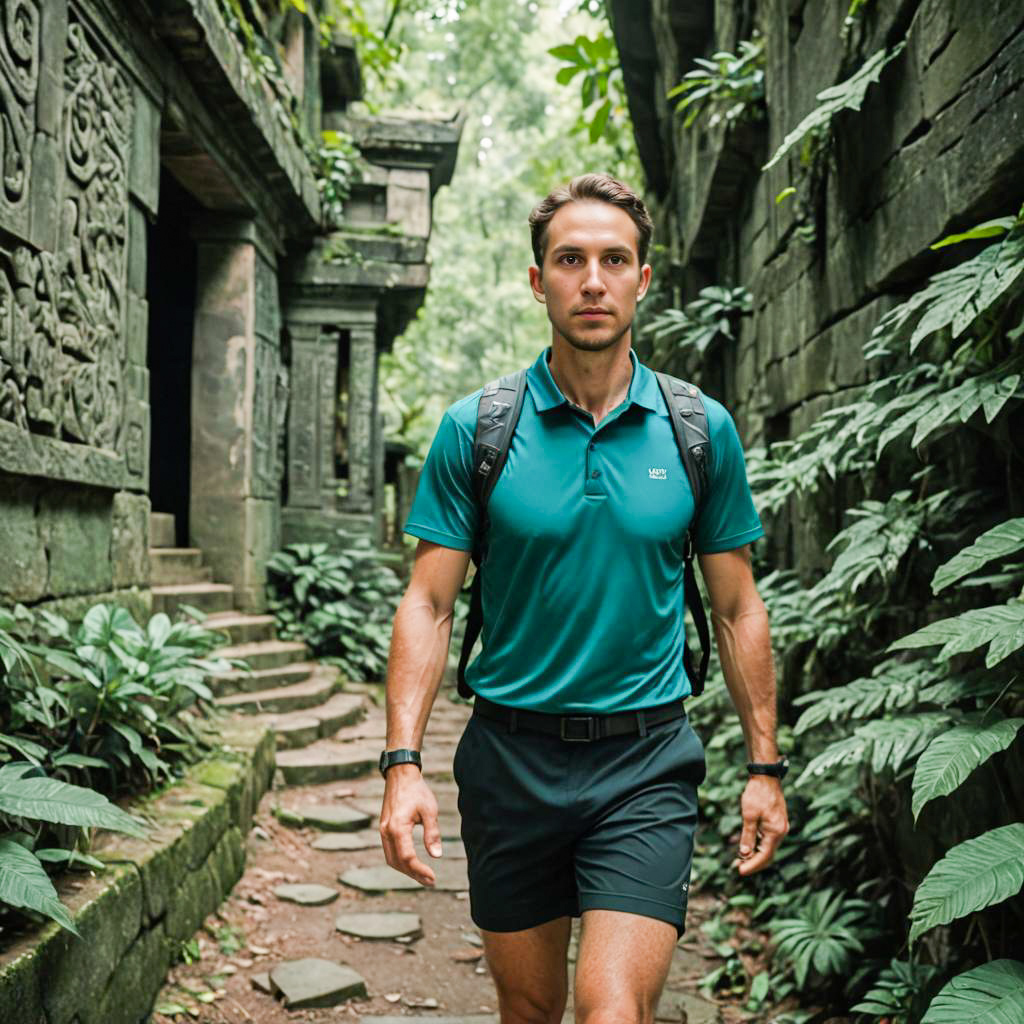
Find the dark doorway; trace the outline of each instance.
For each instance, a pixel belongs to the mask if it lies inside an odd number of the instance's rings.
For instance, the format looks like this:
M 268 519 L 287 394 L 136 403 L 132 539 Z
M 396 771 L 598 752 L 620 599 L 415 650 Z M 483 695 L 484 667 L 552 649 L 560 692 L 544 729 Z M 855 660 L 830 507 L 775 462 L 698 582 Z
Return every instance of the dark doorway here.
M 190 486 L 191 414 L 191 371 L 197 276 L 196 244 L 189 236 L 189 227 L 201 206 L 164 168 L 161 172 L 159 215 L 147 231 L 148 366 L 150 374 L 151 430 L 150 493 L 153 511 L 175 515 L 176 546 L 187 547 Z

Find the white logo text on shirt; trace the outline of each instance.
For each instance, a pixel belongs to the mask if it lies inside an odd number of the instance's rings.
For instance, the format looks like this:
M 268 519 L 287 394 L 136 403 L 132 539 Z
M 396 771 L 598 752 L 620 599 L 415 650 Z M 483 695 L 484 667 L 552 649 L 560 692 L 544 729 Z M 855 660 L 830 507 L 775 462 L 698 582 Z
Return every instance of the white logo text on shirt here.
M 667 480 L 667 470 L 664 468 L 659 468 L 651 467 L 649 470 L 649 478 L 657 480 Z

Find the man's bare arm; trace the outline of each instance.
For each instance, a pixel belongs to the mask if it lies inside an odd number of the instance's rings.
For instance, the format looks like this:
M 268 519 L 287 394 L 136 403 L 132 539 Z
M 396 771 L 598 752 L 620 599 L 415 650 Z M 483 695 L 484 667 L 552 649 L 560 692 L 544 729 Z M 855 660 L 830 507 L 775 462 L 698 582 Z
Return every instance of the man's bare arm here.
M 421 540 L 418 545 L 410 582 L 396 612 L 387 669 L 387 730 L 386 749 L 420 749 L 431 709 L 445 670 L 450 642 L 455 599 L 465 579 L 470 554 Z M 417 858 L 412 838 L 414 823 L 423 824 L 425 845 L 432 856 L 441 856 L 440 834 L 437 823 L 437 803 L 416 765 L 397 765 L 388 770 L 379 827 L 387 863 L 425 884 L 432 885 L 436 879 L 431 869 Z
M 711 604 L 711 615 L 719 657 L 727 687 L 740 719 L 750 760 L 760 762 L 772 762 L 778 759 L 776 740 L 776 683 L 767 611 L 755 585 L 751 571 L 749 545 L 733 550 L 699 557 Z M 776 846 L 789 829 L 785 803 L 779 780 L 769 776 L 751 776 L 740 803 L 744 822 L 740 845 L 739 873 L 750 874 L 767 865 L 772 859 Z

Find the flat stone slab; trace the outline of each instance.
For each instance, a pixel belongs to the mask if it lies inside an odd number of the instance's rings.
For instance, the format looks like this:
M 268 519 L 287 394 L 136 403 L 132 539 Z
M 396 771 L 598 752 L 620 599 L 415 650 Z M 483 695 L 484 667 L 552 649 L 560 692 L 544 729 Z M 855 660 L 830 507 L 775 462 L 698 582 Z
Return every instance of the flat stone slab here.
M 268 972 L 259 972 L 250 976 L 250 981 L 252 986 L 259 991 L 272 995 L 273 991 Z
M 305 906 L 321 906 L 332 902 L 338 898 L 339 893 L 334 889 L 318 884 L 283 884 L 276 887 L 273 891 L 275 896 L 279 899 Z
M 359 867 L 350 869 L 339 876 L 340 882 L 353 888 L 369 892 L 420 890 L 426 888 L 409 876 L 388 865 L 371 867 Z
M 496 1014 L 482 1014 L 459 1016 L 453 1016 L 423 1015 L 423 1019 L 427 1019 L 433 1024 L 496 1024 L 500 1016 Z M 409 1024 L 411 1016 L 376 1016 L 360 1018 L 360 1023 L 373 1024 Z
M 368 775 L 377 770 L 380 748 L 376 745 L 371 749 L 358 744 L 346 744 L 322 740 L 305 748 L 280 751 L 275 759 L 287 785 L 313 785 Z
M 659 1022 L 681 1022 L 681 1024 L 721 1024 L 722 1019 L 718 1006 L 689 992 L 665 990 L 660 1000 L 655 1019 Z
M 319 1008 L 335 1006 L 349 999 L 367 996 L 365 980 L 355 971 L 348 967 L 329 961 L 317 958 L 307 958 L 281 964 L 270 971 L 270 981 L 275 991 L 283 996 L 285 1006 L 290 1009 Z
M 418 915 L 411 913 L 399 913 L 350 913 L 339 915 L 335 922 L 338 931 L 364 939 L 379 940 L 418 937 L 422 934 L 422 924 Z
M 468 879 L 465 861 L 447 862 L 443 860 L 435 861 L 431 858 L 427 862 L 435 874 L 435 885 L 431 887 L 422 885 L 414 879 L 388 865 L 353 868 L 339 876 L 339 881 L 354 888 L 369 892 L 376 892 L 433 889 L 437 891 L 459 891 L 468 889 Z
M 320 836 L 310 844 L 313 849 L 326 852 L 353 851 L 377 848 L 381 848 L 381 839 L 379 833 L 368 831 L 366 832 L 335 832 Z
M 313 827 L 325 831 L 358 831 L 367 828 L 371 822 L 370 815 L 347 804 L 346 803 L 313 805 L 295 809 L 279 808 L 276 815 L 283 824 L 295 827 Z

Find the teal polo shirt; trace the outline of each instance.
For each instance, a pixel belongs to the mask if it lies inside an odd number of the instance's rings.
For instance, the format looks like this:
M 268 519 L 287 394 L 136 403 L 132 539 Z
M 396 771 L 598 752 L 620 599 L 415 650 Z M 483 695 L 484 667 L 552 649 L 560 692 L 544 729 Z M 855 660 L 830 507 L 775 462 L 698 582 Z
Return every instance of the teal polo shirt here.
M 504 705 L 550 712 L 609 712 L 663 704 L 692 693 L 682 660 L 684 629 L 683 542 L 694 512 L 693 496 L 655 375 L 630 352 L 633 372 L 626 399 L 595 427 L 592 416 L 566 399 L 550 374 L 548 348 L 527 372 L 527 392 L 506 463 L 491 494 L 488 554 L 482 570 L 482 651 L 467 668 L 467 681 L 475 692 Z M 479 516 L 471 487 L 473 441 L 481 389 L 451 405 L 445 412 L 422 470 L 405 532 L 451 549 L 471 550 Z M 730 414 L 718 401 L 704 395 L 713 446 L 708 499 L 694 539 L 697 553 L 715 553 L 743 546 L 764 534 L 746 479 L 742 446 Z

